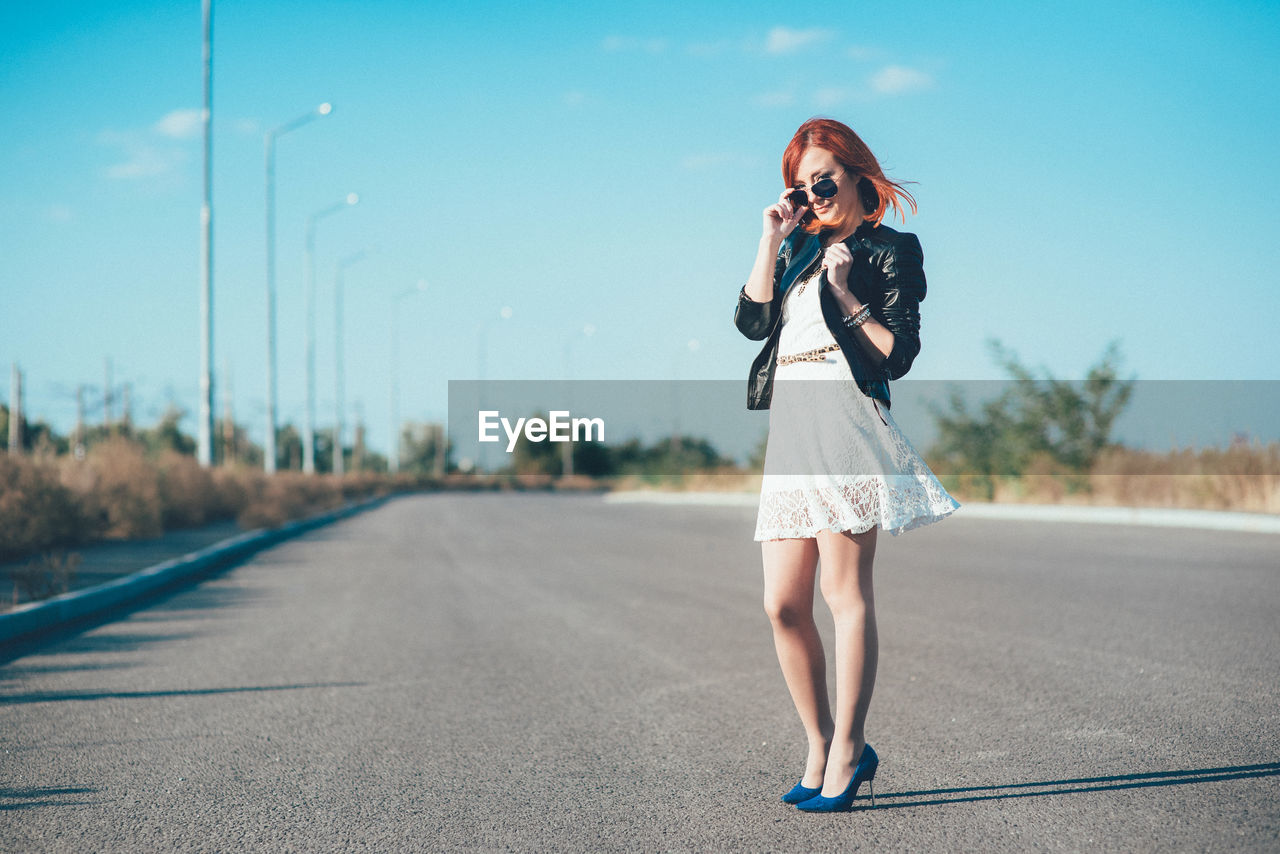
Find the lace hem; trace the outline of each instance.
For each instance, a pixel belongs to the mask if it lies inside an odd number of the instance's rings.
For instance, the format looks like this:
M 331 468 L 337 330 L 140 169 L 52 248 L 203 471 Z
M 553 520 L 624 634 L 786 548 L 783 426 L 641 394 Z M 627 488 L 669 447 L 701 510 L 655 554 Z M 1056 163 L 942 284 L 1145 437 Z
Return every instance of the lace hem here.
M 955 511 L 960 506 L 933 477 L 916 475 L 891 475 L 830 479 L 823 485 L 811 484 L 789 488 L 785 478 L 766 476 L 762 489 L 755 536 L 756 541 L 793 538 L 812 538 L 821 530 L 864 532 L 878 525 L 892 536 L 941 520 Z

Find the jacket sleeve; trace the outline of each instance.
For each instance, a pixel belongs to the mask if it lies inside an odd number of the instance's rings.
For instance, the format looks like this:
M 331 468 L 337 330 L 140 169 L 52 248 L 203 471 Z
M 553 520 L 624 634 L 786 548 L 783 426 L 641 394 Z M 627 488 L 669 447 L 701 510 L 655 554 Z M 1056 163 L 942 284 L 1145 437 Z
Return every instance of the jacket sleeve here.
M 735 325 L 744 336 L 752 340 L 762 340 L 768 337 L 773 327 L 776 313 L 779 309 L 778 286 L 789 260 L 791 241 L 785 240 L 779 250 L 773 276 L 773 298 L 768 302 L 757 302 L 747 295 L 744 285 L 739 294 L 734 319 Z
M 914 234 L 903 233 L 886 249 L 880 268 L 884 286 L 883 321 L 894 334 L 894 343 L 891 351 L 880 366 L 887 380 L 896 380 L 907 373 L 920 349 L 920 319 L 919 304 L 925 297 L 926 283 L 923 267 L 923 253 L 918 239 Z

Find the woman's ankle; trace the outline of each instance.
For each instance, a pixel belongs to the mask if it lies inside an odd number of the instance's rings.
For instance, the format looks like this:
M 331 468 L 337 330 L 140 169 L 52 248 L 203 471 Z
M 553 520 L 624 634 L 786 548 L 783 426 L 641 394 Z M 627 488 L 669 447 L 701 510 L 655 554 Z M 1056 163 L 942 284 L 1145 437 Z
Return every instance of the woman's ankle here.
M 833 735 L 821 735 L 816 737 L 809 737 L 807 741 L 810 752 L 820 752 L 825 756 L 830 749 L 833 742 Z
M 843 738 L 832 741 L 828 747 L 828 754 L 829 762 L 837 764 L 856 765 L 865 746 L 865 738 L 856 739 L 850 738 Z

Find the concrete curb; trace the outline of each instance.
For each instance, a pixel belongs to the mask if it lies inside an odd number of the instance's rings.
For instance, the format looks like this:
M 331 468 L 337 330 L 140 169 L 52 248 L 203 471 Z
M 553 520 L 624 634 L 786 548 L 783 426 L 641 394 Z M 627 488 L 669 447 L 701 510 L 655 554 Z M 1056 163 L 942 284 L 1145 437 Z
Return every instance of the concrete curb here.
M 1003 504 L 965 502 L 955 514 L 955 518 L 974 518 L 1016 521 L 1031 521 L 1186 528 L 1255 533 L 1280 534 L 1280 516 L 1256 513 L 1149 508 Z M 759 498 L 758 493 L 672 492 L 621 491 L 606 494 L 605 501 L 617 503 L 657 503 L 661 504 L 745 507 L 757 507 Z
M 244 533 L 183 556 L 166 561 L 99 585 L 65 593 L 49 599 L 25 604 L 0 615 L 0 647 L 88 619 L 114 608 L 139 600 L 159 590 L 193 580 L 214 570 L 234 564 L 261 550 L 301 534 L 378 506 L 390 496 L 382 496 L 268 529 L 261 529 Z

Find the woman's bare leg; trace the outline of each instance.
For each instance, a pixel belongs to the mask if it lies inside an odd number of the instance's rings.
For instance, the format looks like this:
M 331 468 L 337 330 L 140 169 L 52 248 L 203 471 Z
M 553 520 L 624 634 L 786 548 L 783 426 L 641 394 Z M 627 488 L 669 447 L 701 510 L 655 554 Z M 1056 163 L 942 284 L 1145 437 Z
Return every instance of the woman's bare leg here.
M 821 794 L 828 797 L 838 796 L 847 788 L 865 743 L 864 726 L 875 682 L 878 657 L 878 642 L 874 609 L 872 573 L 878 527 L 861 534 L 827 531 L 819 532 L 817 540 L 821 563 L 820 589 L 834 617 L 835 637 L 836 697 L 834 728 Z
M 814 787 L 822 786 L 833 728 L 827 690 L 824 649 L 813 616 L 814 593 L 818 547 L 815 539 L 764 540 L 762 547 L 764 574 L 764 607 L 772 623 L 775 645 L 784 678 L 805 730 L 808 742 L 808 755 L 802 785 Z

